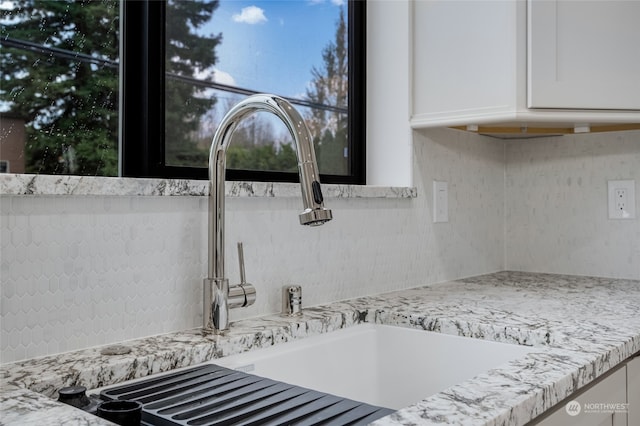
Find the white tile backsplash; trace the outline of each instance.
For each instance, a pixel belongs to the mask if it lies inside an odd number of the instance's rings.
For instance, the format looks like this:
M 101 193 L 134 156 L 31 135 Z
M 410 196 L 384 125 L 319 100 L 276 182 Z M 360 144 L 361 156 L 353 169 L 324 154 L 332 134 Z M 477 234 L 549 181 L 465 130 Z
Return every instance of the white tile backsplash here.
M 158 197 L 112 196 L 31 196 L 1 196 L 2 304 L 2 363 L 138 337 L 201 326 L 202 280 L 206 274 L 207 198 L 195 196 Z M 502 269 L 502 225 L 502 187 L 494 188 L 492 182 L 502 180 L 502 144 L 457 132 L 442 132 L 431 139 L 424 137 L 415 145 L 418 198 L 328 198 L 325 204 L 333 210 L 335 220 L 319 228 L 300 227 L 297 216 L 303 204 L 296 198 L 228 198 L 226 221 L 227 275 L 233 283 L 238 281 L 236 241 L 244 242 L 247 280 L 256 286 L 258 297 L 253 307 L 231 311 L 232 320 L 277 312 L 281 309 L 281 286 L 288 284 L 303 285 L 303 304 L 307 306 L 494 271 Z M 431 223 L 431 182 L 435 177 L 450 181 L 451 221 L 445 225 Z M 489 200 L 497 205 L 491 215 L 485 214 Z
M 183 313 L 195 310 L 201 290 L 190 285 L 201 274 L 201 261 L 198 255 L 202 232 L 201 228 L 200 199 L 182 196 L 179 203 L 158 197 L 141 198 L 121 197 L 35 197 L 2 197 L 1 249 L 2 253 L 2 350 L 4 362 L 7 351 L 16 359 L 47 353 L 64 351 L 147 334 L 154 334 L 161 330 L 193 328 L 193 320 Z M 24 337 L 29 332 L 39 333 L 30 339 Z M 11 338 L 14 334 L 23 336 L 19 342 Z
M 517 270 L 640 279 L 640 224 L 638 220 L 608 220 L 607 195 L 607 180 L 631 179 L 640 180 L 640 130 L 614 133 L 599 133 L 535 139 L 508 141 L 506 145 L 506 263 L 506 268 Z
M 415 184 L 419 191 L 418 196 L 419 206 L 414 213 L 419 217 L 419 247 L 423 247 L 426 257 L 419 259 L 433 274 L 426 283 L 475 274 L 482 270 L 491 271 L 503 269 L 504 224 L 504 145 L 502 141 L 469 133 L 447 129 L 432 129 L 414 132 L 414 149 L 417 160 L 415 179 Z M 449 221 L 445 223 L 433 223 L 433 180 L 448 182 L 448 209 Z
M 418 198 L 327 198 L 326 205 L 333 209 L 335 220 L 322 227 L 308 228 L 297 225 L 301 200 L 289 197 L 230 197 L 227 201 L 226 229 L 227 275 L 233 283 L 238 281 L 236 241 L 244 241 L 247 280 L 257 287 L 258 297 L 254 307 L 232 311 L 232 320 L 279 312 L 283 284 L 302 284 L 304 306 L 432 283 L 505 269 L 640 278 L 640 231 L 637 220 L 610 222 L 606 219 L 606 179 L 640 179 L 640 132 L 514 141 L 505 141 L 447 129 L 414 132 L 414 180 Z M 206 197 L 200 196 L 90 196 L 0 195 L 1 361 L 6 362 L 194 327 L 201 325 L 202 278 L 206 275 Z M 432 223 L 432 180 L 449 182 L 449 223 Z

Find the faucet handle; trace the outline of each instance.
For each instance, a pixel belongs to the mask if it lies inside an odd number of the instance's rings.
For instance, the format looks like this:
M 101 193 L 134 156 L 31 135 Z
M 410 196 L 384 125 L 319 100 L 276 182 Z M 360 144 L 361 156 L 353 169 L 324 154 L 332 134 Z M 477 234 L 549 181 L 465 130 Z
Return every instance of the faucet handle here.
M 256 299 L 256 292 L 255 287 L 251 284 L 246 282 L 244 260 L 243 245 L 242 241 L 237 243 L 238 253 L 238 257 L 240 272 L 240 284 L 229 287 L 229 294 L 228 298 L 229 302 L 229 308 L 244 307 L 253 305 Z
M 243 243 L 238 241 L 237 245 L 240 274 L 240 285 L 242 285 L 246 284 L 245 268 L 244 264 L 244 260 Z

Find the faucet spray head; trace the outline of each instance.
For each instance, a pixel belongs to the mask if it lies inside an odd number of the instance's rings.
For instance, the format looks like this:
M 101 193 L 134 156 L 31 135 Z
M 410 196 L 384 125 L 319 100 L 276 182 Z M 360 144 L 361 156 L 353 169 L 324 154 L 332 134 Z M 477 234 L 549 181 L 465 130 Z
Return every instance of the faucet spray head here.
M 307 207 L 299 216 L 301 225 L 319 226 L 331 220 L 332 220 L 332 211 L 323 206 L 323 197 L 320 184 L 318 181 L 314 180 L 311 184 L 311 193 L 314 206 L 312 207 Z
M 332 213 L 330 209 L 322 208 L 312 210 L 310 209 L 306 210 L 299 215 L 301 225 L 317 226 L 321 225 L 328 221 L 332 220 Z
M 295 143 L 298 162 L 298 167 L 304 210 L 299 216 L 301 225 L 319 226 L 333 219 L 331 210 L 324 207 L 324 201 L 319 180 L 319 172 L 311 135 L 309 130 L 304 120 L 297 110 L 286 99 L 273 95 L 253 95 L 264 99 L 269 110 L 280 118 L 289 130 Z

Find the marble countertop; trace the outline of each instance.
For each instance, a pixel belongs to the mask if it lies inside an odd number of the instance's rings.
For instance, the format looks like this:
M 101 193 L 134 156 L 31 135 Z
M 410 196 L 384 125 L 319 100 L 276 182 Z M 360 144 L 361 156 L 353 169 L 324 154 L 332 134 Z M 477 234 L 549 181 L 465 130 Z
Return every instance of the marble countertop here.
M 0 401 L 3 424 L 26 424 L 24 418 L 36 424 L 60 425 L 109 424 L 98 418 L 86 418 L 83 412 L 54 402 L 58 388 L 79 384 L 91 389 L 198 363 L 232 354 L 273 345 L 366 322 L 371 322 L 408 327 L 502 342 L 536 346 L 543 349 L 510 362 L 420 401 L 376 422 L 376 425 L 438 424 L 489 425 L 523 425 L 640 350 L 640 281 L 514 272 L 500 272 L 491 274 L 304 309 L 303 317 L 289 318 L 275 315 L 232 323 L 230 334 L 223 336 L 203 336 L 199 329 L 122 342 L 133 350 L 127 355 L 103 356 L 100 347 L 8 364 L 0 366 L 0 377 L 3 383 Z
M 94 196 L 209 196 L 209 180 L 132 178 L 58 175 L 16 174 L 0 174 L 0 195 L 28 196 L 37 195 Z M 417 189 L 413 187 L 392 187 L 360 185 L 322 184 L 322 189 L 327 198 L 377 198 L 408 199 L 417 197 Z M 296 183 L 226 181 L 225 186 L 226 197 L 266 197 L 273 198 L 300 197 L 300 185 Z

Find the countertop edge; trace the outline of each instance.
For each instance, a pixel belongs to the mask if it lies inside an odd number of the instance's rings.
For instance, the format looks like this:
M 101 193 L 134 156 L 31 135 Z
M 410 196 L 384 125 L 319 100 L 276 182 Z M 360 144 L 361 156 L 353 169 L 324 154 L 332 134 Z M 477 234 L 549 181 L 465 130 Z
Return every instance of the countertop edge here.
M 89 196 L 209 196 L 209 182 L 205 180 L 132 178 L 54 175 L 0 174 L 0 195 L 27 196 L 41 195 Z M 321 184 L 326 198 L 366 198 L 409 199 L 417 197 L 417 189 L 413 187 L 393 187 L 362 185 Z M 298 183 L 227 181 L 225 189 L 227 197 L 260 197 L 277 198 L 300 197 L 300 188 Z

